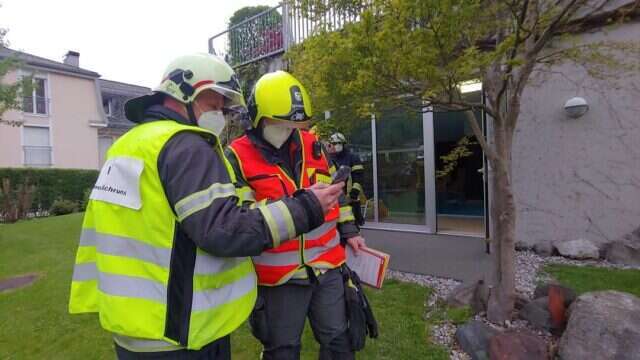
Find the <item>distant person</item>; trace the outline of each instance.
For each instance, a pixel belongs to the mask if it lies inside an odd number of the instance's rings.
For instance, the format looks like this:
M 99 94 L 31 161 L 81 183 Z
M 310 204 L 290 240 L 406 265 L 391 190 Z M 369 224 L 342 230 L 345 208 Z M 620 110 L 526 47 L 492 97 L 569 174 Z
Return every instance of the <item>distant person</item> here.
M 361 209 L 361 197 L 364 198 L 364 191 L 362 186 L 364 175 L 364 167 L 360 158 L 357 154 L 351 152 L 347 145 L 346 137 L 341 132 L 336 132 L 330 136 L 327 145 L 327 149 L 336 168 L 342 165 L 351 166 L 351 176 L 345 189 L 349 199 L 356 222 L 359 226 L 363 225 L 365 221 Z
M 220 147 L 218 136 L 225 125 L 225 116 L 246 114 L 245 104 L 235 72 L 222 59 L 206 54 L 180 56 L 169 65 L 153 94 L 132 99 L 126 103 L 126 117 L 138 124 L 115 142 L 108 152 L 105 164 L 92 191 L 84 219 L 71 286 L 69 309 L 71 313 L 98 312 L 102 328 L 113 333 L 117 357 L 123 359 L 230 359 L 230 334 L 246 320 L 254 306 L 257 293 L 257 279 L 250 256 L 274 247 L 283 241 L 313 230 L 324 222 L 324 215 L 335 206 L 342 191 L 340 185 L 307 188 L 268 204 L 253 204 L 253 192 L 247 187 L 238 187 L 234 174 Z

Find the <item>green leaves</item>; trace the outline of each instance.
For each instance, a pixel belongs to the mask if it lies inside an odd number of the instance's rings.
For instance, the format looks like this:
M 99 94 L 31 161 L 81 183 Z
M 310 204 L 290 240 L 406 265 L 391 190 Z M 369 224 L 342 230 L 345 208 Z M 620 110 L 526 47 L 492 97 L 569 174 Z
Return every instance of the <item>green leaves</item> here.
M 0 124 L 7 124 L 13 126 L 20 126 L 20 122 L 9 121 L 4 119 L 4 113 L 9 110 L 17 110 L 21 108 L 22 102 L 22 94 L 30 94 L 33 90 L 33 82 L 31 77 L 25 77 L 20 80 L 13 83 L 8 83 L 4 81 L 0 82 Z M 0 60 L 0 79 L 4 79 L 10 72 L 15 70 L 20 66 L 20 61 L 13 57 L 7 57 L 7 58 Z
M 456 84 L 469 79 L 478 78 L 478 69 L 491 60 L 474 45 L 488 34 L 487 26 L 478 24 L 477 20 L 483 9 L 480 1 L 472 0 L 396 0 L 390 1 L 374 0 L 371 5 L 361 13 L 360 21 L 349 24 L 339 31 L 319 33 L 288 53 L 294 73 L 313 89 L 312 96 L 317 110 L 346 108 L 360 114 L 370 110 L 372 104 L 379 108 L 402 106 L 422 107 L 421 102 L 407 102 L 409 98 L 420 98 L 432 103 L 441 103 L 456 88 Z M 345 6 L 350 2 L 337 1 L 338 5 Z

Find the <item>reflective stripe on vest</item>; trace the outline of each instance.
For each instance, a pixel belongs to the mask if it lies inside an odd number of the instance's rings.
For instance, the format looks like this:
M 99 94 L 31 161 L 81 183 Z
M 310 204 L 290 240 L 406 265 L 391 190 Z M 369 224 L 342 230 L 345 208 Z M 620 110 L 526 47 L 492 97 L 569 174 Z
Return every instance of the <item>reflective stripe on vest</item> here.
M 126 197 L 126 193 L 116 193 L 91 199 L 86 211 L 72 279 L 69 309 L 70 313 L 99 312 L 101 325 L 107 330 L 119 334 L 121 341 L 129 346 L 147 348 L 174 349 L 182 347 L 196 350 L 230 333 L 244 322 L 252 310 L 257 294 L 257 281 L 252 263 L 249 258 L 220 258 L 212 256 L 198 249 L 195 255 L 192 284 L 185 284 L 184 289 L 193 289 L 191 293 L 184 292 L 184 300 L 191 300 L 190 312 L 185 317 L 172 317 L 185 323 L 166 323 L 169 317 L 167 303 L 175 294 L 169 295 L 168 290 L 175 236 L 176 222 L 205 207 L 217 198 L 235 196 L 239 199 L 251 199 L 251 190 L 240 195 L 235 192 L 235 176 L 218 143 L 213 149 L 225 163 L 231 183 L 215 184 L 204 190 L 191 195 L 176 204 L 175 213 L 167 201 L 157 168 L 157 159 L 164 145 L 176 132 L 187 131 L 212 135 L 201 128 L 181 125 L 173 121 L 156 121 L 136 126 L 116 141 L 109 150 L 107 159 L 123 165 L 109 176 L 108 169 L 103 169 L 105 181 L 115 181 L 113 185 L 124 184 L 124 189 L 133 189 L 140 207 L 127 206 L 130 199 L 118 199 L 116 195 Z M 144 165 L 142 172 L 128 173 L 125 161 L 117 162 L 119 158 L 131 159 Z M 108 184 L 97 189 L 102 190 L 112 185 Z
M 271 266 L 286 266 L 298 260 L 299 255 L 297 250 L 293 251 L 276 253 L 272 252 L 264 252 L 259 256 L 253 258 L 253 260 L 256 265 Z M 336 246 L 340 246 L 340 239 L 339 234 L 335 234 L 330 241 L 323 246 L 316 246 L 305 249 L 304 255 L 308 262 L 311 262 L 326 251 Z
M 285 220 L 289 220 L 286 215 L 278 214 L 284 205 L 277 202 L 266 205 L 265 209 L 272 209 L 271 214 L 263 214 L 272 231 L 272 235 L 284 240 L 279 245 L 253 258 L 260 284 L 273 286 L 286 282 L 304 264 L 320 268 L 331 268 L 339 266 L 344 260 L 344 249 L 340 244 L 340 239 L 336 226 L 341 212 L 337 206 L 325 217 L 325 224 L 295 239 L 295 229 L 292 221 L 280 222 L 274 218 L 279 216 Z M 313 157 L 313 148 L 314 136 L 304 131 L 297 131 L 303 151 L 301 172 L 302 176 L 298 183 L 277 165 L 268 163 L 246 135 L 236 140 L 229 147 L 235 154 L 244 177 L 255 192 L 255 198 L 259 201 L 272 201 L 294 193 L 300 187 L 307 188 L 316 182 L 330 182 L 329 167 L 324 154 L 318 159 Z M 300 243 L 305 243 L 303 252 L 300 249 Z
M 160 282 L 138 277 L 98 272 L 95 262 L 78 264 L 74 267 L 73 281 L 99 280 L 99 290 L 106 294 L 151 300 L 161 303 L 166 304 L 166 287 Z M 193 310 L 203 310 L 217 306 L 227 301 L 235 299 L 254 289 L 256 280 L 251 274 L 220 288 L 204 290 L 194 290 L 193 299 Z M 204 259 L 199 255 L 196 260 L 196 273 L 200 275 L 210 275 L 229 270 L 246 261 L 246 259 L 231 259 L 225 262 L 210 256 L 209 257 L 217 260 Z
M 114 341 L 121 347 L 133 352 L 151 352 L 170 351 L 174 351 L 184 349 L 184 346 L 174 345 L 162 340 L 151 340 L 129 337 L 117 334 L 114 334 L 113 337 Z
M 340 211 L 339 220 L 340 223 L 350 221 L 354 221 L 355 219 L 354 215 L 353 215 L 351 206 L 347 205 L 347 206 L 340 207 Z

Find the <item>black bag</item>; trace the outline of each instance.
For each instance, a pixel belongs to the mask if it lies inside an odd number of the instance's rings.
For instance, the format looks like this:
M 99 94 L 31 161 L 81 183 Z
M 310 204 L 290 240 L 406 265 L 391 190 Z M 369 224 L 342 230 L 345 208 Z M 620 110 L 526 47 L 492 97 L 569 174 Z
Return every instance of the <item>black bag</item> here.
M 358 275 L 344 264 L 341 269 L 344 283 L 346 308 L 348 321 L 348 333 L 351 343 L 352 351 L 358 351 L 364 348 L 367 334 L 372 338 L 378 338 L 378 325 L 376 321 L 371 307 L 362 288 Z

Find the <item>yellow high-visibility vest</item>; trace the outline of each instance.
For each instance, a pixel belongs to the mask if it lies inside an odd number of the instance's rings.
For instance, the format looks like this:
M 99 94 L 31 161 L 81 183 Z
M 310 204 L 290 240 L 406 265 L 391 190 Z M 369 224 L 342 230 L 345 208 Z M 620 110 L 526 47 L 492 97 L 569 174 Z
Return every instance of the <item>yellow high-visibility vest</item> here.
M 237 192 L 234 185 L 235 177 L 218 143 L 214 149 L 225 162 L 232 183 L 224 184 L 217 183 L 195 196 L 190 196 L 177 203 L 174 211 L 166 198 L 157 167 L 158 156 L 168 140 L 178 132 L 189 131 L 215 136 L 204 129 L 167 120 L 149 122 L 135 127 L 115 142 L 108 152 L 106 161 L 92 192 L 85 216 L 72 280 L 69 307 L 70 313 L 98 312 L 102 328 L 132 341 L 137 338 L 142 348 L 135 351 L 144 351 L 144 346 L 164 345 L 198 349 L 232 332 L 244 322 L 253 308 L 257 293 L 257 282 L 253 266 L 249 258 L 221 258 L 210 255 L 198 248 L 195 252 L 193 274 L 187 283 L 168 284 L 176 261 L 190 261 L 179 257 L 185 256 L 175 251 L 177 241 L 191 241 L 185 238 L 175 239 L 178 223 L 190 214 L 203 208 L 201 200 L 205 194 L 208 199 L 236 195 L 243 201 L 247 193 Z M 175 296 L 169 294 L 170 289 L 180 291 L 183 304 L 169 303 Z M 187 310 L 186 321 L 176 325 L 177 312 Z

